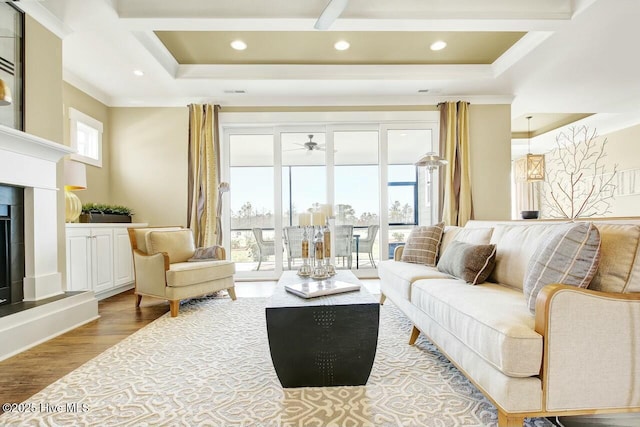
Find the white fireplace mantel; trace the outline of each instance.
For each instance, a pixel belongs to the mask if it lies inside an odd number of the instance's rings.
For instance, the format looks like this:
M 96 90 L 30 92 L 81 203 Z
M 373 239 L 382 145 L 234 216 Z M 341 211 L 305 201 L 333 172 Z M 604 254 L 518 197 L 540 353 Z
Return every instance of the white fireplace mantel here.
M 66 293 L 59 265 L 59 250 L 64 251 L 64 234 L 59 235 L 63 220 L 58 208 L 57 166 L 62 157 L 75 151 L 68 147 L 54 142 L 0 125 L 0 183 L 24 188 L 24 236 L 25 258 L 24 301 L 45 301 L 32 307 L 0 318 L 0 361 L 99 317 L 97 301 L 93 292 Z
M 59 270 L 58 239 L 57 162 L 64 156 L 75 151 L 69 147 L 32 135 L 0 125 L 0 183 L 24 188 L 25 260 L 24 299 L 28 301 L 34 301 L 61 294 L 63 290 L 62 275 Z

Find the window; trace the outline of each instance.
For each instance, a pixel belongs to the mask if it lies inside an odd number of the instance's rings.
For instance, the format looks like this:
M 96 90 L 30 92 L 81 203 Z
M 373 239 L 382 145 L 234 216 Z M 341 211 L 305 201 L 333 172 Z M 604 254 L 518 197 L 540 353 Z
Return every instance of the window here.
M 102 167 L 102 140 L 103 124 L 99 121 L 73 108 L 69 108 L 70 130 L 70 137 L 71 147 L 77 150 L 77 154 L 72 154 L 70 158 L 98 167 Z

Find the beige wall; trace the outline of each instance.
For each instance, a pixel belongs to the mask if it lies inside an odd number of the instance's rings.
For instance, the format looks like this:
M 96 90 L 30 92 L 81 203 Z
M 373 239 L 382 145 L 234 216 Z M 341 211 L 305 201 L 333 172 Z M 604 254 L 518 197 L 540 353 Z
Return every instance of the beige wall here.
M 110 140 L 109 117 L 109 108 L 105 105 L 82 91 L 63 81 L 63 91 L 64 115 L 63 119 L 64 133 L 64 144 L 70 145 L 69 107 L 77 110 L 103 123 L 102 148 L 102 167 L 98 167 L 90 165 L 86 165 L 87 178 L 87 189 L 75 192 L 83 203 L 91 202 L 100 203 L 110 203 Z
M 25 19 L 25 96 L 24 101 L 25 115 L 24 128 L 25 132 L 45 138 L 63 144 L 62 96 L 62 41 L 57 36 L 46 29 L 31 17 L 26 14 Z M 62 275 L 63 283 L 66 283 L 66 264 L 65 231 L 64 223 L 65 213 L 64 192 L 59 190 L 57 211 L 58 221 L 58 268 Z M 62 161 L 58 165 L 58 188 L 62 188 Z
M 62 99 L 62 41 L 32 18 L 26 14 L 25 19 L 25 132 L 39 136 L 63 144 Z
M 605 136 L 608 142 L 604 150 L 607 156 L 604 163 L 607 171 L 611 172 L 616 163 L 619 171 L 634 169 L 640 169 L 640 124 L 632 127 L 608 134 L 598 140 L 603 141 Z M 640 193 L 632 195 L 617 196 L 612 202 L 611 207 L 611 213 L 607 214 L 609 216 L 621 217 L 634 216 L 640 216 Z M 640 191 L 640 182 L 636 182 L 637 191 Z
M 147 222 L 151 225 L 186 225 L 187 217 L 187 168 L 188 136 L 188 110 L 186 106 L 173 108 L 111 108 L 110 124 L 111 146 L 111 202 L 128 206 L 135 211 L 134 222 Z
M 470 142 L 471 180 L 475 219 L 488 220 L 505 220 L 510 219 L 511 205 L 510 183 L 511 167 L 511 110 L 510 105 L 475 105 L 471 104 L 469 112 L 470 118 Z
M 111 173 L 109 182 L 111 202 L 131 207 L 136 213 L 134 221 L 147 222 L 152 225 L 186 225 L 187 207 L 187 157 L 188 135 L 188 108 L 110 108 L 109 124 Z M 511 142 L 510 127 L 510 105 L 470 105 L 471 175 L 475 214 L 476 219 L 510 219 L 510 146 Z

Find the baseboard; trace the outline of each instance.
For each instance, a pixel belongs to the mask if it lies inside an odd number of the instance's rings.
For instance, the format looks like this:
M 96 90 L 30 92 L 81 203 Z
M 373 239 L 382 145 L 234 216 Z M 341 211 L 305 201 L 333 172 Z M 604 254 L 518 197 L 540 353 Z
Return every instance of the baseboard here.
M 97 293 L 96 294 L 96 298 L 97 300 L 101 300 L 118 294 L 134 288 L 135 287 L 134 282 L 132 282 L 127 284 L 101 292 Z
M 97 299 L 92 291 L 88 291 L 10 315 L 2 317 L 0 321 L 0 341 L 2 345 L 0 349 L 0 361 L 6 359 L 53 338 L 99 318 Z

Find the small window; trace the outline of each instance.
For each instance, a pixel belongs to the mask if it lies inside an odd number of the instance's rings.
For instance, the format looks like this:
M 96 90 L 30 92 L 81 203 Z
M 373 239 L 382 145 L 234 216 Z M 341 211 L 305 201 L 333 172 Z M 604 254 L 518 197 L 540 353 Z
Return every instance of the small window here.
M 99 121 L 73 108 L 69 108 L 70 132 L 70 137 L 71 147 L 77 150 L 77 154 L 72 154 L 70 158 L 98 167 L 102 167 L 102 140 L 103 124 Z

